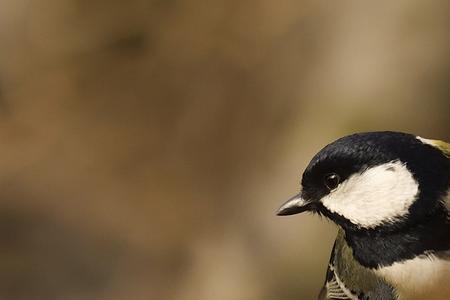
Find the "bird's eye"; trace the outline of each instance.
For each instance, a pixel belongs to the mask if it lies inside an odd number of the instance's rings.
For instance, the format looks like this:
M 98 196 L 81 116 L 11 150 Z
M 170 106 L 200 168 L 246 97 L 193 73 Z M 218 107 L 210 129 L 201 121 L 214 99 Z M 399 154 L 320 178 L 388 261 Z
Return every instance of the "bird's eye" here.
M 340 178 L 338 174 L 334 173 L 330 173 L 324 176 L 324 184 L 329 191 L 330 189 L 330 191 L 334 189 L 338 186 L 340 182 Z

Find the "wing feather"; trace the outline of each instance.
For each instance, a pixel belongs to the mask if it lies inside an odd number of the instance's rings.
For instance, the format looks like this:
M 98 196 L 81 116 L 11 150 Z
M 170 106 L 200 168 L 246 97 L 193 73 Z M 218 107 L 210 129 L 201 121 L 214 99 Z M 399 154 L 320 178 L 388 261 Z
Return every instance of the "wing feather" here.
M 327 270 L 325 282 L 318 299 L 321 300 L 360 300 L 357 295 L 353 294 L 345 285 L 340 279 L 336 273 L 334 265 L 333 266 L 335 252 L 336 242 L 335 243 L 331 255 Z

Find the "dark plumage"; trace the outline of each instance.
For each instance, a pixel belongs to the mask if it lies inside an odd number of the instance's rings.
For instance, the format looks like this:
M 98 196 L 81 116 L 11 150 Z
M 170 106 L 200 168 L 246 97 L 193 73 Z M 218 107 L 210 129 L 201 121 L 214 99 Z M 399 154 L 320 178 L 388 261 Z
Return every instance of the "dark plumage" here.
M 371 293 L 370 299 L 394 299 L 394 288 L 370 270 L 375 270 L 424 255 L 446 256 L 445 252 L 450 249 L 450 226 L 448 205 L 445 201 L 450 187 L 450 164 L 448 143 L 422 139 L 410 134 L 395 132 L 372 132 L 355 134 L 341 138 L 325 147 L 315 155 L 303 173 L 301 193 L 282 206 L 278 214 L 283 215 L 298 213 L 306 210 L 319 213 L 334 221 L 341 228 L 331 258 L 326 282 L 332 282 L 336 265 L 345 250 L 352 261 L 346 260 L 352 270 L 357 269 L 375 278 L 378 284 L 360 289 L 361 282 L 349 289 L 357 298 L 338 298 L 342 299 L 364 299 Z M 354 279 L 344 264 L 338 268 L 354 283 Z M 376 215 L 372 215 L 365 207 L 376 208 Z M 387 198 L 379 199 L 373 194 L 379 192 Z M 417 193 L 411 196 L 407 193 L 417 188 Z M 381 291 L 385 298 L 377 298 Z M 346 195 L 355 200 L 349 202 Z M 386 210 L 380 207 L 386 205 Z

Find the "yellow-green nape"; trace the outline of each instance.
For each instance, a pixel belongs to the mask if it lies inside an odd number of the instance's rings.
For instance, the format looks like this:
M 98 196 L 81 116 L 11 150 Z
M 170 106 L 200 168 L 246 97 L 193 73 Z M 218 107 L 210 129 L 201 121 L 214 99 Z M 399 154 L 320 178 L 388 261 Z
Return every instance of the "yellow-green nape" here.
M 446 142 L 439 140 L 427 139 L 419 137 L 417 137 L 419 140 L 426 144 L 428 144 L 438 149 L 444 153 L 447 157 L 450 157 L 450 144 Z

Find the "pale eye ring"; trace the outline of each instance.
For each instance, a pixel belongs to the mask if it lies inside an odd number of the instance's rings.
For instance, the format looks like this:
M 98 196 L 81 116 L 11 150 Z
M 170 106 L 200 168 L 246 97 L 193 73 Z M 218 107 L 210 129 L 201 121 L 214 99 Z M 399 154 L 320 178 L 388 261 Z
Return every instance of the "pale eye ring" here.
M 330 191 L 336 189 L 340 182 L 340 177 L 338 174 L 334 173 L 330 173 L 324 176 L 324 184 L 327 189 L 330 190 Z

